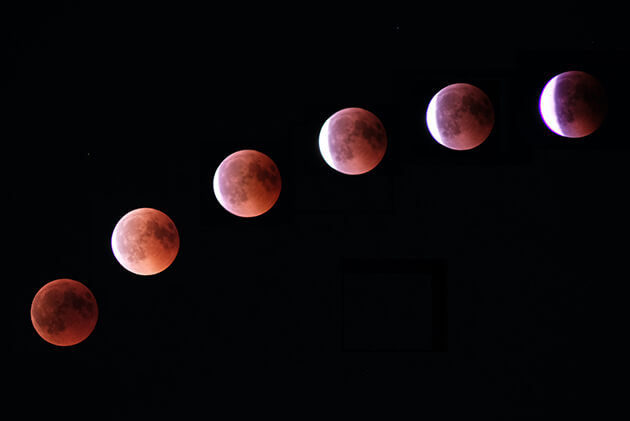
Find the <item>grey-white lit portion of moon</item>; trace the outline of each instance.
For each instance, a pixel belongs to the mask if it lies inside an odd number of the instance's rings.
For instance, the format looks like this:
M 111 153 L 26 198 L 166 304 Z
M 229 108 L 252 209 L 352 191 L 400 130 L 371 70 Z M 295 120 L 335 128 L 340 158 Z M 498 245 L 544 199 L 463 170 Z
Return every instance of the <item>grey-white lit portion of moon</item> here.
M 594 132 L 601 124 L 607 111 L 607 101 L 603 87 L 598 80 L 589 74 L 581 71 L 568 71 L 557 75 L 548 81 L 541 93 L 539 104 L 540 114 L 547 127 L 553 132 L 563 137 L 574 138 L 584 137 Z
M 116 225 L 113 232 L 111 242 L 112 250 L 118 262 L 126 269 L 133 273 L 140 275 L 153 275 L 163 271 L 171 265 L 176 258 L 179 248 L 179 234 L 174 223 L 164 212 L 151 208 L 138 208 L 124 215 Z
M 465 83 L 455 83 L 447 86 L 439 91 L 430 101 L 426 113 L 426 124 L 433 138 L 442 145 L 452 150 L 467 150 L 477 147 L 487 139 L 494 125 L 494 111 L 491 101 L 483 91 L 475 86 Z
M 378 117 L 369 111 L 361 108 L 353 107 L 343 109 L 330 116 L 323 124 L 319 136 L 319 148 L 324 161 L 332 168 L 344 174 L 353 175 L 363 174 L 375 168 L 381 161 L 385 154 L 387 146 L 387 136 L 383 125 Z
M 215 172 L 212 183 L 215 197 L 224 209 L 233 214 L 240 217 L 254 217 L 264 214 L 272 208 L 278 199 L 281 191 L 281 179 L 279 170 L 274 161 L 264 153 L 249 149 L 235 152 L 224 159 Z

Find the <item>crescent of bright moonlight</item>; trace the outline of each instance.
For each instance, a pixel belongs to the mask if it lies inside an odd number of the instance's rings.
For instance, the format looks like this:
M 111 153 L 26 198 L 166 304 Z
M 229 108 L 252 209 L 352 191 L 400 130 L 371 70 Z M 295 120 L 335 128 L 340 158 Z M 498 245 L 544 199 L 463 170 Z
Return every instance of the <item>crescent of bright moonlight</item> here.
M 437 99 L 437 95 L 432 97 L 432 98 L 428 106 L 426 116 L 426 120 L 427 126 L 432 136 L 436 140 L 441 144 L 443 144 L 438 127 L 436 115 Z
M 564 136 L 557 117 L 554 95 L 558 76 L 554 76 L 545 86 L 540 97 L 539 108 L 543 120 L 551 131 L 559 135 Z
M 320 131 L 319 138 L 319 144 L 320 152 L 325 161 L 331 168 L 335 167 L 331 154 L 328 141 L 329 137 L 329 131 L 330 119 L 327 119 L 323 125 Z

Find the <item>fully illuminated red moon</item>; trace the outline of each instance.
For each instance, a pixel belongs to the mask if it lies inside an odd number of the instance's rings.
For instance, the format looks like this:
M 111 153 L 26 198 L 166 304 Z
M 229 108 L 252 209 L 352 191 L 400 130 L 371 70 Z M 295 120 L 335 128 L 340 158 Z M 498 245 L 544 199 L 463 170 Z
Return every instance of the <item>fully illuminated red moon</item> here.
M 273 160 L 263 153 L 253 150 L 242 150 L 234 153 L 225 158 L 216 170 L 213 180 L 213 190 L 218 201 L 228 212 L 241 217 L 253 217 L 261 215 L 271 209 L 279 197 L 281 189 L 281 179 L 279 171 Z
M 328 165 L 339 172 L 350 175 L 356 175 L 365 173 L 376 167 L 384 156 L 387 146 L 387 138 L 385 130 L 379 118 L 369 111 L 361 108 L 345 108 L 335 113 L 327 119 L 320 130 L 319 139 L 320 153 Z
M 38 291 L 33 300 L 31 308 L 31 320 L 36 331 L 43 339 L 52 344 L 60 346 L 70 346 L 80 343 L 90 335 L 96 325 L 98 316 L 98 308 L 95 298 L 90 290 L 80 282 L 69 279 L 57 279 L 46 284 Z
M 607 110 L 607 102 L 603 87 L 597 79 L 587 73 L 579 71 L 569 71 L 560 74 L 551 79 L 545 86 L 541 94 L 539 106 L 542 119 L 550 130 L 563 137 L 576 138 L 587 136 L 592 133 L 601 125 Z
M 114 256 L 123 267 L 134 274 L 143 275 L 154 275 L 168 268 L 176 258 L 179 248 L 179 235 L 174 223 L 164 212 L 151 208 L 138 208 L 124 215 L 116 225 L 112 234 L 111 243 Z
M 494 111 L 491 101 L 482 90 L 472 85 L 464 83 L 457 83 L 445 87 L 436 94 L 429 103 L 426 115 L 427 126 L 433 138 L 442 145 L 453 150 L 467 150 L 475 148 L 485 141 L 494 126 Z

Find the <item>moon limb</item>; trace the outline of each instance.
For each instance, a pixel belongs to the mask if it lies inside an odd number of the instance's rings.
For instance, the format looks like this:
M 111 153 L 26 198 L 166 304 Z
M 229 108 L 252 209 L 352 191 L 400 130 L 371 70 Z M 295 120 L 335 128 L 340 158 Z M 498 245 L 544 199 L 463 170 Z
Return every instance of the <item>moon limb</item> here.
M 322 127 L 320 131 L 319 138 L 319 146 L 320 152 L 322 156 L 325 161 L 330 167 L 334 168 L 334 162 L 330 151 L 329 144 L 329 128 L 331 116 L 325 122 Z
M 551 131 L 561 136 L 565 136 L 560 125 L 557 117 L 556 106 L 554 97 L 558 75 L 549 80 L 543 89 L 540 97 L 539 108 L 543 120 Z
M 212 185 L 215 196 L 219 203 L 222 203 L 224 199 L 223 198 L 220 191 L 219 180 L 221 166 L 219 165 L 215 171 L 213 179 L 213 185 Z
M 426 123 L 429 130 L 431 134 L 440 144 L 444 145 L 441 139 L 437 122 L 437 100 L 438 94 L 435 94 L 429 103 L 426 114 Z

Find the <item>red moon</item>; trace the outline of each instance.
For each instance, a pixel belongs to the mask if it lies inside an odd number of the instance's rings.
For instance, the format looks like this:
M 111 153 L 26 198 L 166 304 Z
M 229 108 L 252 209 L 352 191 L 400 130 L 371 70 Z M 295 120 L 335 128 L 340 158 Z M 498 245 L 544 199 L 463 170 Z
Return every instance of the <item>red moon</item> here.
M 465 83 L 456 83 L 447 86 L 438 92 L 432 99 L 429 104 L 426 115 L 427 126 L 433 138 L 442 145 L 453 150 L 467 150 L 475 148 L 485 141 L 494 126 L 494 111 L 491 101 L 483 91 L 475 86 Z
M 339 172 L 350 175 L 356 175 L 365 173 L 376 167 L 384 156 L 387 146 L 387 138 L 385 130 L 379 118 L 369 111 L 357 107 L 343 109 L 335 113 L 327 119 L 320 130 L 319 139 L 320 153 L 328 165 Z
M 604 88 L 598 80 L 589 74 L 581 71 L 569 71 L 560 74 L 551 79 L 544 88 L 541 94 L 539 105 L 541 115 L 548 128 L 560 136 L 572 138 L 578 138 L 586 136 L 594 132 L 603 122 L 607 109 L 607 102 Z
M 31 308 L 31 320 L 36 331 L 43 339 L 52 344 L 60 346 L 70 346 L 80 343 L 90 335 L 96 324 L 98 316 L 98 309 L 96 301 L 90 290 L 80 282 L 69 279 L 57 279 L 46 284 L 38 291 L 33 300 Z
M 261 215 L 271 209 L 279 197 L 281 189 L 281 179 L 279 171 L 273 160 L 263 153 L 253 150 L 242 150 L 234 153 L 225 158 L 216 170 L 213 180 L 213 190 L 218 201 L 228 212 L 241 217 L 253 217 Z
M 153 275 L 161 272 L 170 266 L 175 259 L 179 249 L 179 235 L 174 223 L 164 212 L 151 208 L 139 208 L 125 214 L 115 226 L 111 240 L 112 251 L 120 264 L 130 272 L 140 275 Z

